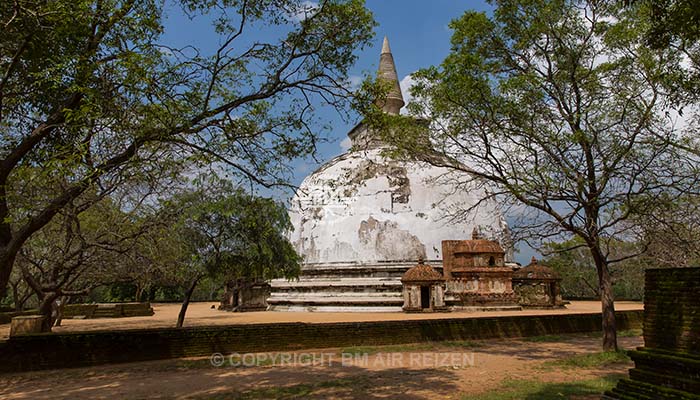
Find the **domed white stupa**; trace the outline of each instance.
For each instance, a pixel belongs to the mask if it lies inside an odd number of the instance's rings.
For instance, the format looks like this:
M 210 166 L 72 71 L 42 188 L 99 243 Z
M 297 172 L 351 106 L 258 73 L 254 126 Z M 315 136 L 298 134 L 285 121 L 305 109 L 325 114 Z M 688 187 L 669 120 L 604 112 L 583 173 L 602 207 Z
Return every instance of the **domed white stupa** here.
M 507 225 L 495 201 L 480 201 L 485 198 L 484 189 L 464 190 L 445 178 L 454 172 L 419 161 L 394 160 L 384 155 L 387 145 L 361 122 L 348 135 L 354 144 L 349 151 L 327 162 L 305 179 L 291 202 L 290 216 L 295 229 L 290 239 L 304 259 L 301 278 L 297 281 L 272 280 L 272 294 L 268 299 L 269 309 L 281 311 L 401 311 L 403 303 L 401 276 L 421 259 L 442 270 L 441 241 L 468 239 L 475 228 L 484 235 L 500 242 L 506 251 L 507 259 L 513 256 Z M 404 103 L 389 43 L 385 37 L 380 59 L 378 76 L 392 85 L 382 108 L 388 114 L 398 114 Z M 449 217 L 457 210 L 472 210 L 456 223 Z

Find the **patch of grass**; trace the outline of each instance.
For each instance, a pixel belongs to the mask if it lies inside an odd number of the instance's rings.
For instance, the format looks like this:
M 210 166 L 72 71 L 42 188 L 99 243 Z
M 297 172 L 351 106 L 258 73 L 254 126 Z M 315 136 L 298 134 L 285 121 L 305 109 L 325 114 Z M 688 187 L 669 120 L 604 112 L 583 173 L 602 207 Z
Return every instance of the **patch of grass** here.
M 431 343 L 417 343 L 415 344 L 394 345 L 376 346 L 354 346 L 343 348 L 339 352 L 343 354 L 368 354 L 370 355 L 378 353 L 399 352 L 422 351 L 435 349 L 435 344 Z
M 353 346 L 349 347 L 342 348 L 339 352 L 342 354 L 351 354 L 355 355 L 366 354 L 374 354 L 381 351 L 379 346 Z
M 445 342 L 440 342 L 436 343 L 437 345 L 452 348 L 465 348 L 469 349 L 481 347 L 482 343 L 471 341 L 443 341 Z
M 566 369 L 581 368 L 602 368 L 610 365 L 617 364 L 627 363 L 631 360 L 625 351 L 613 351 L 609 352 L 600 352 L 577 355 L 562 359 L 553 361 L 543 362 L 542 367 L 547 369 L 550 368 Z
M 244 400 L 267 399 L 302 399 L 314 394 L 325 389 L 340 389 L 354 388 L 355 386 L 362 385 L 366 380 L 362 377 L 349 378 L 325 381 L 313 384 L 300 384 L 291 386 L 263 388 L 251 390 L 241 393 L 216 395 L 208 398 L 213 399 L 239 399 Z
M 569 399 L 573 396 L 599 396 L 605 391 L 614 387 L 618 380 L 625 375 L 614 374 L 605 377 L 589 380 L 585 380 L 562 383 L 551 383 L 532 380 L 505 380 L 502 387 L 485 394 L 464 396 L 463 400 L 556 400 Z
M 416 352 L 417 351 L 435 351 L 441 348 L 460 349 L 469 349 L 481 346 L 481 344 L 473 341 L 442 341 L 438 342 L 432 342 L 394 345 L 372 346 L 353 346 L 340 349 L 340 354 L 368 354 L 370 355 L 380 353 Z
M 618 331 L 617 336 L 620 337 L 638 337 L 643 335 L 643 333 L 642 329 L 629 329 L 631 330 L 626 330 Z
M 597 332 L 575 333 L 571 334 L 555 335 L 545 335 L 525 337 L 520 340 L 528 342 L 561 342 L 583 337 L 592 338 L 602 338 L 603 333 L 599 331 Z M 617 335 L 619 338 L 632 337 L 638 337 L 643 335 L 642 329 L 631 329 L 629 330 L 624 330 L 618 331 Z
M 630 329 L 628 330 L 620 330 L 617 332 L 617 336 L 620 337 L 636 337 L 644 335 L 642 329 Z M 591 332 L 584 334 L 587 337 L 603 338 L 603 332 L 601 331 L 597 331 L 595 332 Z
M 523 341 L 530 342 L 560 342 L 566 340 L 570 338 L 560 335 L 542 335 L 540 336 L 534 336 L 522 338 Z

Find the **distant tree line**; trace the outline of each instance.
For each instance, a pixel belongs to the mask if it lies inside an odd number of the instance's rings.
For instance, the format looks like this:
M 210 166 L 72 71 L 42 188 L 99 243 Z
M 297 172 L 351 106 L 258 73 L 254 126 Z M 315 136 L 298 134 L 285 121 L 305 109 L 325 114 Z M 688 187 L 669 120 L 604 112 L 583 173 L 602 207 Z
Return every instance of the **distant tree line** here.
M 286 238 L 291 225 L 284 205 L 270 199 L 254 196 L 224 180 L 207 178 L 208 182 L 184 185 L 178 189 L 171 189 L 171 195 L 149 204 L 142 200 L 135 204 L 127 204 L 135 198 L 127 195 L 121 198 L 110 196 L 93 202 L 86 211 L 67 206 L 49 223 L 26 242 L 16 260 L 17 266 L 10 279 L 10 294 L 4 302 L 19 311 L 35 306 L 45 318 L 45 331 L 49 330 L 66 304 L 78 301 L 96 302 L 113 301 L 178 301 L 184 303 L 178 323 L 181 327 L 189 300 L 211 300 L 217 298 L 224 283 L 233 279 L 267 279 L 296 277 L 300 269 L 300 259 Z

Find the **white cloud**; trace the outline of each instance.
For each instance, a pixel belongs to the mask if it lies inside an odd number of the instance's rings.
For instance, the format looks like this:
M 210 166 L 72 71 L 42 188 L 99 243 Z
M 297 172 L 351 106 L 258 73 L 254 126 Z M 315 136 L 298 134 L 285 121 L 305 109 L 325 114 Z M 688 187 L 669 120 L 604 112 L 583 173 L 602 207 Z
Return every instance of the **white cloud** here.
M 289 20 L 299 22 L 304 20 L 314 15 L 319 8 L 319 3 L 307 0 L 302 2 L 298 5 L 296 9 L 290 11 L 288 16 Z
M 349 137 L 345 137 L 340 143 L 340 146 L 343 151 L 344 152 L 348 151 L 351 147 L 352 146 L 352 142 L 350 138 Z
M 356 75 L 350 75 L 347 80 L 346 85 L 347 83 L 347 88 L 352 91 L 355 91 L 360 88 L 361 85 L 364 79 L 362 76 Z
M 169 47 L 163 46 L 159 46 L 158 49 L 159 52 L 167 57 L 172 57 L 174 56 L 174 52 Z
M 415 84 L 415 80 L 411 74 L 410 74 L 401 79 L 399 84 L 405 104 L 407 105 L 413 101 L 413 97 L 411 96 L 410 91 L 411 87 Z M 405 106 L 400 110 L 400 114 L 407 114 L 407 110 Z

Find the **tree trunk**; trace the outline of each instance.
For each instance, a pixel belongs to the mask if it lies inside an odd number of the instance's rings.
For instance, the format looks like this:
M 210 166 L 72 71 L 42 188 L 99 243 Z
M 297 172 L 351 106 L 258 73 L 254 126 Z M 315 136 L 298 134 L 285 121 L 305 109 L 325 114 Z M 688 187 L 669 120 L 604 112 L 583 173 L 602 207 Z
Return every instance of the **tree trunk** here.
M 5 249 L 0 250 L 0 299 L 3 299 L 7 294 L 7 290 L 12 270 L 16 256 L 16 252 L 11 251 L 5 246 L 1 246 Z
M 25 306 L 27 301 L 32 297 L 33 294 L 30 290 L 29 292 L 24 294 L 21 299 L 21 300 L 17 305 L 18 310 L 17 311 L 21 312 L 25 310 Z
M 22 304 L 20 303 L 20 299 L 19 288 L 20 282 L 18 281 L 12 284 L 11 283 L 12 290 L 12 294 L 15 311 L 20 312 L 22 311 Z M 0 300 L 2 299 L 1 297 Z
M 618 351 L 614 300 L 611 278 L 608 265 L 602 258 L 594 257 L 599 277 L 600 296 L 602 307 L 603 351 Z
M 135 301 L 137 302 L 141 302 L 142 300 L 143 291 L 143 287 L 141 284 L 137 284 L 136 287 Z
M 194 291 L 196 286 L 201 278 L 202 277 L 196 277 L 192 282 L 185 294 L 185 297 L 182 304 L 181 309 L 179 313 L 177 322 L 176 327 L 181 328 L 184 322 L 186 312 L 190 302 L 191 297 Z
M 46 293 L 41 300 L 39 311 L 40 315 L 44 316 L 44 320 L 42 324 L 41 332 L 51 332 L 53 324 L 55 320 L 54 315 L 54 304 L 57 297 L 58 297 L 56 293 Z
M 61 297 L 60 297 L 58 306 L 56 310 L 57 310 L 56 318 L 54 323 L 53 326 L 61 326 L 64 310 L 66 304 L 68 300 L 68 296 L 63 296 Z

